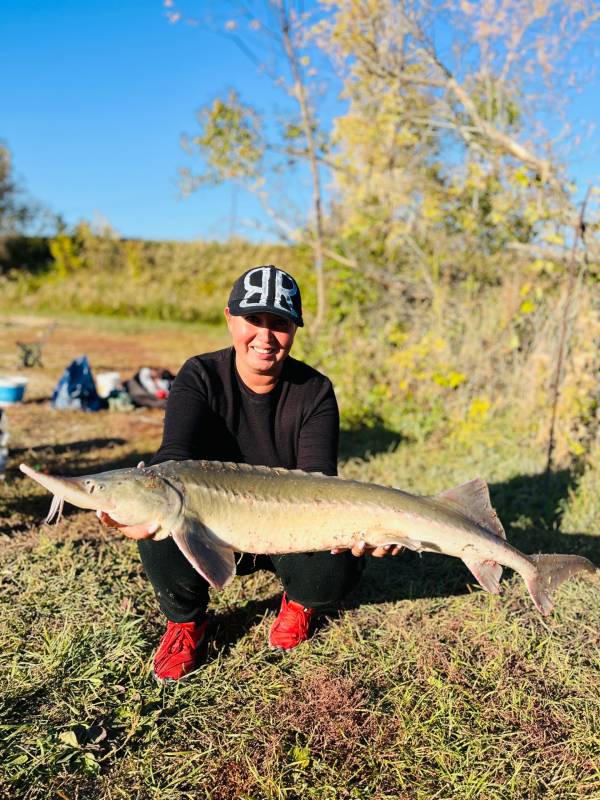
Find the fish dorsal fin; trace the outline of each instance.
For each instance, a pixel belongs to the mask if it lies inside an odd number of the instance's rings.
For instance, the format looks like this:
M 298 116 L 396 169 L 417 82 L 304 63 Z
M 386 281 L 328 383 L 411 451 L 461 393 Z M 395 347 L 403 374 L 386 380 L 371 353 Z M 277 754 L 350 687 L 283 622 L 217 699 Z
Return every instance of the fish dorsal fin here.
M 236 574 L 236 568 L 235 555 L 232 549 L 221 541 L 213 532 L 198 520 L 187 516 L 182 524 L 170 532 L 174 540 L 181 551 L 191 564 L 209 583 L 213 588 L 220 589 L 227 585 Z
M 502 538 L 506 539 L 505 531 L 491 503 L 487 484 L 482 478 L 477 478 L 437 495 L 436 499 L 445 505 L 458 511 L 481 526 Z

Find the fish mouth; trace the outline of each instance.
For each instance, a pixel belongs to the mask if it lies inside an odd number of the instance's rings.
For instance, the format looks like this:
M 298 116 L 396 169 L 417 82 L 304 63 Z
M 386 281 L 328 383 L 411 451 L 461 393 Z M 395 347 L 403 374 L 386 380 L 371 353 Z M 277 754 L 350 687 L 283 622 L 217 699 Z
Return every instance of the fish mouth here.
M 106 511 L 110 511 L 113 507 L 106 497 L 94 496 L 93 491 L 94 484 L 90 482 L 89 489 L 84 488 L 86 485 L 82 479 L 49 475 L 37 471 L 25 464 L 20 464 L 20 470 L 53 494 L 54 498 L 50 513 L 47 518 L 47 522 L 51 520 L 57 510 L 59 519 L 62 505 L 65 501 L 79 508 Z

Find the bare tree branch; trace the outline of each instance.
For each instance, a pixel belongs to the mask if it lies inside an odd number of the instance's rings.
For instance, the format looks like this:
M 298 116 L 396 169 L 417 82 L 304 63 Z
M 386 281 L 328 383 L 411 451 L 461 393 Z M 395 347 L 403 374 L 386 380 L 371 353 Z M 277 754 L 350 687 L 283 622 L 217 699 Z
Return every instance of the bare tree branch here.
M 314 219 L 315 242 L 314 250 L 317 297 L 317 310 L 316 317 L 313 323 L 313 333 L 317 331 L 323 323 L 326 309 L 325 298 L 325 287 L 323 263 L 324 230 L 322 194 L 317 155 L 317 150 L 314 134 L 315 127 L 313 121 L 306 90 L 302 76 L 296 50 L 291 37 L 290 20 L 283 0 L 273 0 L 280 11 L 280 24 L 284 47 L 292 73 L 294 85 L 294 93 L 301 110 L 303 129 L 306 141 L 312 182 L 312 192 Z

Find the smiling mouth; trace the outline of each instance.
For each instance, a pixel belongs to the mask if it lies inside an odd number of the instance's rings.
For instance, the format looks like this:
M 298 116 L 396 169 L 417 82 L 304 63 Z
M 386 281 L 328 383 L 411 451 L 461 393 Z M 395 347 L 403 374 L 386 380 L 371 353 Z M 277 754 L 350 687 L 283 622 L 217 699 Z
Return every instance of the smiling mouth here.
M 256 346 L 252 346 L 252 349 L 257 353 L 263 355 L 274 355 L 276 351 L 274 348 L 261 348 Z

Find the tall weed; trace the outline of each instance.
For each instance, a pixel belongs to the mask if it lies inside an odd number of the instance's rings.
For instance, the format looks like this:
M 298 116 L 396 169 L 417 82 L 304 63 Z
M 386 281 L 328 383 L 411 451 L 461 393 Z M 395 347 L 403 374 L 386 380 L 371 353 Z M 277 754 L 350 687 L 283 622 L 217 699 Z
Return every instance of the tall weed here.
M 535 446 L 543 449 L 549 433 L 552 396 L 564 299 L 561 285 L 546 286 L 543 293 L 532 292 L 531 283 L 517 273 L 494 285 L 474 287 L 470 281 L 437 287 L 434 302 L 383 302 L 349 308 L 316 339 L 301 343 L 304 357 L 321 366 L 334 380 L 342 407 L 345 428 L 385 426 L 416 442 L 432 437 L 451 437 L 460 444 L 489 430 L 490 447 L 494 446 L 493 419 L 513 412 L 524 425 L 523 432 Z M 558 464 L 584 456 L 596 434 L 600 412 L 600 353 L 596 345 L 600 331 L 600 306 L 591 284 L 580 288 L 569 319 L 568 351 L 560 386 L 557 439 L 555 457 Z

